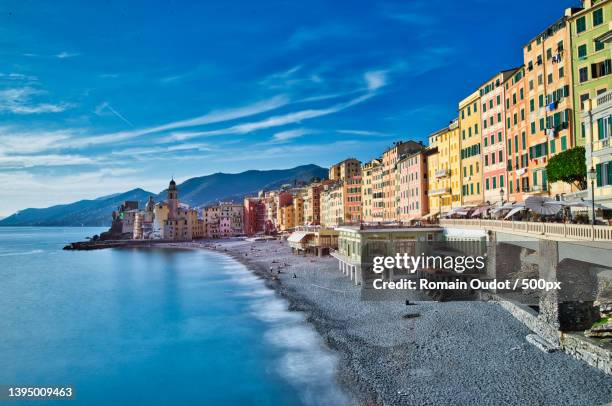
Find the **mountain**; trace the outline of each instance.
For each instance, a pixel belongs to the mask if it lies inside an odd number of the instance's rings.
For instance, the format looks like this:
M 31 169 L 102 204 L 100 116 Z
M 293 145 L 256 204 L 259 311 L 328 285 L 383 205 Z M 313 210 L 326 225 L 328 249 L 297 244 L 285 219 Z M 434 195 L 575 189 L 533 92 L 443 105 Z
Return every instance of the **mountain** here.
M 89 200 L 82 200 L 68 204 L 52 206 L 47 208 L 39 209 L 29 208 L 18 212 L 0 221 L 0 226 L 106 226 L 110 225 L 112 212 L 125 200 L 138 200 L 142 206 L 150 196 L 155 194 L 139 188 L 122 193 L 110 195 L 105 197 Z
M 235 174 L 220 173 L 199 177 L 192 178 L 178 185 L 180 202 L 181 201 L 193 206 L 200 206 L 219 201 L 241 201 L 245 195 L 253 195 L 263 189 L 268 190 L 275 189 L 285 184 L 291 184 L 295 181 L 309 182 L 314 177 L 327 178 L 327 170 L 316 165 L 310 164 L 288 169 L 259 171 L 261 170 L 251 170 Z M 165 200 L 167 191 L 163 190 L 155 199 L 160 200 Z
M 200 177 L 191 178 L 178 185 L 180 200 L 192 206 L 199 206 L 219 201 L 241 201 L 244 196 L 252 195 L 263 189 L 269 190 L 277 188 L 284 184 L 291 184 L 295 181 L 309 181 L 314 177 L 327 178 L 327 170 L 316 165 L 311 164 L 288 169 L 263 171 L 251 170 L 235 174 L 218 173 Z M 122 193 L 111 194 L 91 200 L 83 200 L 68 204 L 54 206 L 41 209 L 25 209 L 5 218 L 0 221 L 0 226 L 110 226 L 112 213 L 124 200 L 137 200 L 142 208 L 150 195 L 154 196 L 155 201 L 166 200 L 166 190 L 156 194 L 139 188 Z

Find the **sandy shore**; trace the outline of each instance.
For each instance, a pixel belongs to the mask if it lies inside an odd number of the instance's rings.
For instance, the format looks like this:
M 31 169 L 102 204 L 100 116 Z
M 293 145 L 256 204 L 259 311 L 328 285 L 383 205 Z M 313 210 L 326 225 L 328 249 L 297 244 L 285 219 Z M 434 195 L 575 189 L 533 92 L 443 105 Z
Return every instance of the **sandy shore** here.
M 513 404 L 566 405 L 600 405 L 612 401 L 612 378 L 562 352 L 545 354 L 526 342 L 525 337 L 530 331 L 494 302 L 422 302 L 409 306 L 402 302 L 366 302 L 359 299 L 360 291 L 338 269 L 334 258 L 299 257 L 292 255 L 286 244 L 278 241 L 259 242 L 225 241 L 190 244 L 194 247 L 211 248 L 232 256 L 266 279 L 266 283 L 289 301 L 291 308 L 305 313 L 329 346 L 341 355 L 338 381 L 363 404 L 410 405 L 444 405 L 455 404 L 486 405 Z M 414 318 L 403 318 L 408 313 L 419 314 Z

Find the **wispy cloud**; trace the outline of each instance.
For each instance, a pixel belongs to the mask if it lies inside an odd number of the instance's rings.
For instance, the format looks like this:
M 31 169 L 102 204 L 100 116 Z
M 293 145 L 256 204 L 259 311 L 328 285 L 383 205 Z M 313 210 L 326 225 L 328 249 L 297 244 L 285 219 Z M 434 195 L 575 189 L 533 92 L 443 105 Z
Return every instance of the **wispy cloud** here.
M 5 169 L 21 169 L 37 167 L 72 166 L 77 165 L 89 165 L 97 162 L 94 158 L 78 155 L 48 154 L 46 155 L 22 155 L 0 156 L 0 168 Z
M 376 131 L 360 130 L 336 130 L 336 132 L 340 134 L 353 135 L 363 136 L 382 137 L 388 137 L 393 135 L 389 134 L 388 134 Z
M 317 26 L 311 26 L 298 28 L 289 38 L 287 44 L 288 48 L 298 48 L 318 42 L 325 39 L 349 37 L 357 35 L 358 30 L 352 29 L 345 25 L 334 23 L 330 24 Z
M 55 55 L 56 58 L 62 59 L 75 57 L 79 55 L 80 54 L 76 53 L 63 51 Z
M 68 140 L 75 135 L 69 131 L 21 131 L 12 127 L 0 127 L 0 156 L 11 154 L 33 154 L 54 149 L 60 141 Z
M 294 139 L 299 138 L 305 135 L 314 133 L 316 131 L 310 129 L 302 128 L 295 129 L 279 132 L 273 135 L 272 141 L 277 143 L 284 142 Z
M 12 88 L 0 90 L 0 113 L 5 112 L 16 114 L 31 114 L 54 113 L 62 112 L 72 107 L 72 105 L 68 103 L 61 103 L 57 104 L 51 103 L 36 103 L 32 101 L 32 98 L 45 93 L 45 92 L 29 87 L 23 87 L 21 88 Z
M 16 73 L 12 72 L 14 73 L 0 73 L 0 80 L 17 81 L 37 81 L 39 78 L 33 75 L 28 75 L 20 73 Z
M 376 71 L 370 71 L 365 73 L 364 76 L 368 90 L 373 91 L 385 86 L 387 83 L 387 72 L 382 70 Z

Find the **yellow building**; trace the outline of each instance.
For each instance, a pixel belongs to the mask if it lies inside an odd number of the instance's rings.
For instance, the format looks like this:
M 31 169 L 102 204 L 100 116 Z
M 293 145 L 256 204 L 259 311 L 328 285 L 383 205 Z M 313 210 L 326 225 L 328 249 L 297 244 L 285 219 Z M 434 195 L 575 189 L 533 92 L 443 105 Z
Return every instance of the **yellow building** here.
M 305 224 L 304 199 L 301 194 L 297 194 L 293 199 L 294 217 L 294 226 L 299 226 Z
M 321 225 L 327 227 L 335 227 L 343 223 L 344 215 L 344 195 L 343 197 L 344 188 L 342 182 L 337 182 L 328 185 L 327 184 L 321 194 Z
M 436 216 L 446 213 L 452 209 L 452 197 L 451 164 L 450 159 L 452 131 L 446 127 L 432 134 L 428 138 L 428 148 L 426 152 L 427 158 L 429 210 L 431 214 Z
M 461 165 L 460 153 L 461 149 L 461 141 L 459 123 L 458 117 L 449 124 L 449 174 L 451 182 L 452 206 L 454 208 L 463 206 L 462 186 Z
M 461 183 L 462 187 L 461 194 L 463 197 L 463 205 L 468 206 L 475 206 L 483 203 L 482 168 L 481 141 L 481 132 L 480 92 L 477 90 L 459 103 L 460 154 L 461 165 Z
M 380 159 L 374 159 L 363 164 L 362 169 L 362 220 L 366 222 L 382 221 L 382 213 L 379 213 L 383 207 L 376 207 L 382 199 L 382 188 L 380 183 L 382 168 L 382 163 Z
M 287 231 L 295 227 L 295 211 L 293 205 L 287 205 L 279 209 L 279 231 Z
M 361 176 L 361 162 L 354 158 L 348 158 L 330 167 L 328 173 L 328 178 L 333 181 L 342 180 L 356 176 Z

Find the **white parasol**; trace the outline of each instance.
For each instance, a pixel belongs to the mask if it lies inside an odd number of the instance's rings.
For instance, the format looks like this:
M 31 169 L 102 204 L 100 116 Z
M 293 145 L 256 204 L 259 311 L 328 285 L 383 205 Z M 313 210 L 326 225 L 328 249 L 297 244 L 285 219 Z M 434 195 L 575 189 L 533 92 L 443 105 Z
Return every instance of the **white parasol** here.
M 521 211 L 526 210 L 526 207 L 522 206 L 524 205 L 520 205 L 518 206 L 513 208 L 504 218 L 505 219 L 507 219 L 511 217 L 515 214 Z
M 537 196 L 529 196 L 525 201 L 525 207 L 530 210 L 541 215 L 553 215 L 559 212 L 562 206 L 559 202 L 554 200 L 547 197 Z

